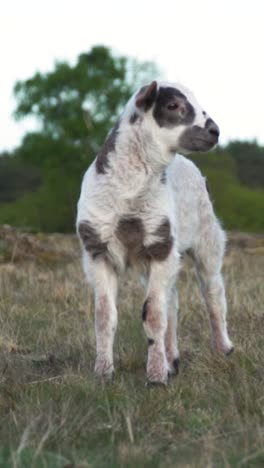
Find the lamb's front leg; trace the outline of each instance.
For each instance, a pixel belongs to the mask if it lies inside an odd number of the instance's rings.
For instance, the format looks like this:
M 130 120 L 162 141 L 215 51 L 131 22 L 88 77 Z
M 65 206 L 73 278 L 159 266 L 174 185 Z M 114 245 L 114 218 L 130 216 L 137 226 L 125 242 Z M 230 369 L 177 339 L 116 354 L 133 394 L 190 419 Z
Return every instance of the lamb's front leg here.
M 96 354 L 95 371 L 97 376 L 109 378 L 112 376 L 114 370 L 113 351 L 114 338 L 117 325 L 117 310 L 115 305 L 117 290 L 117 277 L 111 266 L 103 260 L 98 261 L 94 270 L 95 288 L 95 319 L 96 341 Z
M 173 256 L 169 260 L 160 263 L 154 262 L 151 264 L 148 290 L 146 299 L 144 304 L 142 317 L 145 331 L 147 336 L 148 342 L 147 379 L 149 383 L 159 383 L 166 384 L 168 379 L 168 373 L 170 369 L 167 359 L 165 344 L 165 338 L 168 322 L 167 313 L 168 301 L 171 288 L 173 283 L 176 279 L 177 266 L 175 257 Z
M 179 352 L 177 340 L 177 333 L 178 311 L 179 306 L 178 301 L 178 295 L 175 285 L 170 294 L 168 305 L 168 320 L 166 333 L 165 338 L 165 344 L 166 354 L 168 362 L 169 368 L 169 376 L 177 375 L 179 370 Z

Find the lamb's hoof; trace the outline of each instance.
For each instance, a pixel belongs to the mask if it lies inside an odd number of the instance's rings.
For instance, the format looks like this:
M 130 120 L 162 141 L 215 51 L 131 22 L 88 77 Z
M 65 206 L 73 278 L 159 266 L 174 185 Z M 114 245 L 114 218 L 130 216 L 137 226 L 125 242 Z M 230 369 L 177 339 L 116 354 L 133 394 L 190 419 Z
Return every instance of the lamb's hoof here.
M 111 374 L 107 374 L 101 375 L 96 374 L 96 375 L 98 382 L 104 385 L 112 384 L 114 380 L 115 374 L 113 371 Z
M 159 372 L 161 373 L 155 372 L 156 373 L 147 371 L 147 381 L 146 386 L 166 386 L 168 382 L 168 373 L 167 369 L 163 372 Z
M 97 358 L 96 360 L 95 367 L 95 373 L 97 378 L 103 382 L 108 383 L 112 381 L 114 376 L 114 368 L 113 364 L 108 361 L 104 359 Z
M 232 346 L 225 354 L 226 356 L 230 356 L 234 351 L 234 346 Z
M 234 349 L 233 343 L 229 340 L 227 341 L 213 341 L 212 345 L 213 347 L 213 349 L 216 353 L 221 354 L 227 356 L 231 355 L 233 353 Z
M 168 372 L 168 377 L 170 378 L 178 375 L 179 374 L 179 370 L 180 360 L 179 358 L 175 358 L 173 361 L 171 366 Z
M 147 379 L 146 384 L 145 382 L 145 386 L 148 388 L 155 387 L 160 387 L 165 388 L 167 386 L 168 380 L 164 381 L 156 381 Z

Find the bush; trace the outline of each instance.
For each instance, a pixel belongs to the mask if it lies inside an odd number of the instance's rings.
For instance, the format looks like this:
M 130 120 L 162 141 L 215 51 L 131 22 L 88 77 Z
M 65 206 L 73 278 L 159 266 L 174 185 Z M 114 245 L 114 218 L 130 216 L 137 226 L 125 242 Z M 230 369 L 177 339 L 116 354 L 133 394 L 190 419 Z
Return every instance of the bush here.
M 236 165 L 234 159 L 226 151 L 219 150 L 214 153 L 209 153 L 205 155 L 200 154 L 191 158 L 198 166 L 207 178 L 216 213 L 226 229 L 254 232 L 264 231 L 264 201 L 263 190 L 253 190 L 241 184 L 238 180 L 236 173 Z

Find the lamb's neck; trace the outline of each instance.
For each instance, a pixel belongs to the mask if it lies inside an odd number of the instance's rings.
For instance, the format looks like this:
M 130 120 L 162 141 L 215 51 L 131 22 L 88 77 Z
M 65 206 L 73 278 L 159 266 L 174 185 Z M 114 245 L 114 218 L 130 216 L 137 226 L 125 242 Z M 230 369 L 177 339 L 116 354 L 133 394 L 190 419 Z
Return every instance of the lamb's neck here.
M 170 162 L 171 158 L 164 147 L 155 140 L 155 136 L 149 130 L 144 128 L 141 126 L 130 126 L 125 126 L 119 134 L 116 146 L 116 161 L 119 166 L 123 170 L 123 174 L 126 173 L 131 177 L 138 177 L 142 179 L 143 175 L 146 180 L 153 177 L 160 177 Z

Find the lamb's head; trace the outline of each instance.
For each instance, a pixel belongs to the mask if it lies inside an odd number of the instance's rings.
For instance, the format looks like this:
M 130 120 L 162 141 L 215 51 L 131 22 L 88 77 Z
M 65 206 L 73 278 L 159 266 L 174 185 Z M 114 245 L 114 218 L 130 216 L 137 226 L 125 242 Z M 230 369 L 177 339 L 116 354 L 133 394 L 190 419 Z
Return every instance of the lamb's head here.
M 217 144 L 219 135 L 219 129 L 215 122 L 211 119 L 199 104 L 192 93 L 187 89 L 181 85 L 165 83 L 158 84 L 154 81 L 150 84 L 142 88 L 134 97 L 134 106 L 136 113 L 132 114 L 131 122 L 133 122 L 133 114 L 135 121 L 137 115 L 151 127 L 161 143 L 172 153 L 179 152 L 185 154 L 196 151 L 207 151 L 213 148 Z

